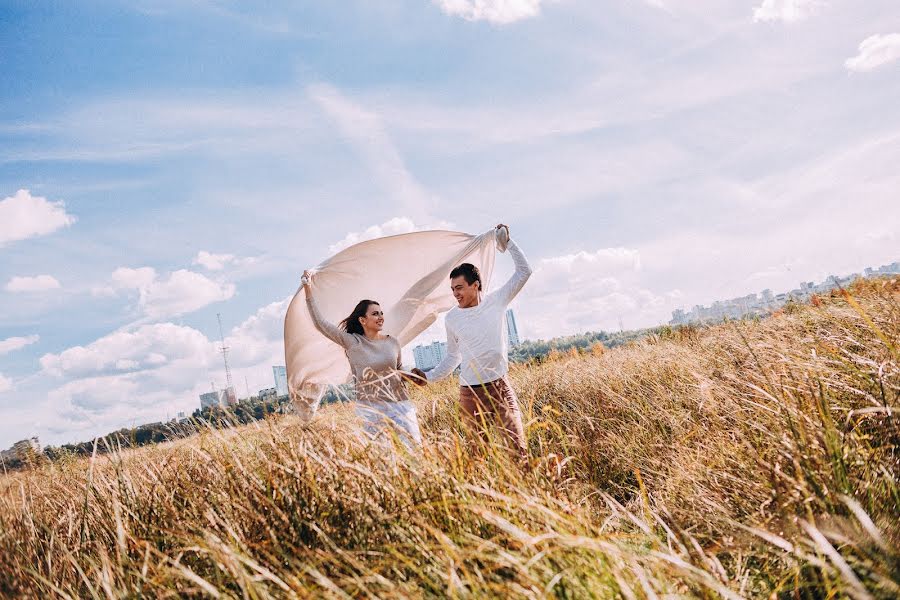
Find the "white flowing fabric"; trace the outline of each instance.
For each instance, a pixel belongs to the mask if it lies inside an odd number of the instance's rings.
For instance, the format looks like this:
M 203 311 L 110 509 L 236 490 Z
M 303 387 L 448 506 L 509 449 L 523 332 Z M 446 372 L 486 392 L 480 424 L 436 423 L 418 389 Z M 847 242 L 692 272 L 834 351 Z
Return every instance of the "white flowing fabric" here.
M 492 229 L 478 236 L 449 231 L 423 231 L 365 241 L 343 250 L 314 269 L 310 285 L 323 317 L 336 324 L 349 314 L 360 299 L 371 299 L 379 302 L 385 314 L 384 333 L 394 336 L 403 347 L 434 322 L 439 314 L 452 308 L 456 302 L 449 289 L 449 271 L 467 261 L 480 268 L 484 287 L 489 283 L 494 264 L 495 246 L 505 251 L 509 231 Z M 285 355 L 289 392 L 298 413 L 307 420 L 312 417 L 327 386 L 348 382 L 350 375 L 349 364 L 342 348 L 323 336 L 314 326 L 305 301 L 305 288 L 301 285 L 290 304 L 285 317 Z

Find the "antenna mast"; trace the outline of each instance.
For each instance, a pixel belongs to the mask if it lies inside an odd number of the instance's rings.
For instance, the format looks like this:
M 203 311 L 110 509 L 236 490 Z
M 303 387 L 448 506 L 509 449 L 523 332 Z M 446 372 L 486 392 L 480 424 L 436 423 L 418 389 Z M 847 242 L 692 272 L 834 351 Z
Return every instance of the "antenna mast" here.
M 229 347 L 226 346 L 225 343 L 220 313 L 217 313 L 217 318 L 220 331 L 221 346 L 220 351 L 223 357 L 226 376 L 227 387 L 233 389 L 233 382 L 231 372 L 228 364 L 227 357 Z

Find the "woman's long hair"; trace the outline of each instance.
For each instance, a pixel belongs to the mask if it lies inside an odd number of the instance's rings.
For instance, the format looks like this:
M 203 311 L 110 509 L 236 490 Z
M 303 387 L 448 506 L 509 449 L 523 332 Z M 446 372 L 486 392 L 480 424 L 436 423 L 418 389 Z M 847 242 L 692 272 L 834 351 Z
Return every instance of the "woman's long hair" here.
M 353 334 L 360 335 L 364 335 L 364 328 L 358 319 L 365 317 L 368 309 L 370 305 L 380 305 L 377 301 L 366 299 L 362 299 L 356 306 L 351 314 L 340 322 L 339 326 L 347 332 Z

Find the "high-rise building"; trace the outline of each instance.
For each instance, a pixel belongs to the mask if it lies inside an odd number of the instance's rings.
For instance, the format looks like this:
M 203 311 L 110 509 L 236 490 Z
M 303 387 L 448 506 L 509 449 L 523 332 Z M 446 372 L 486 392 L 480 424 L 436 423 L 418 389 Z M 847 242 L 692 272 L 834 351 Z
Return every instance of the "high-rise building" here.
M 413 350 L 413 354 L 416 367 L 424 371 L 427 371 L 437 366 L 447 353 L 447 346 L 445 342 L 434 341 L 428 345 L 422 345 L 416 346 Z
M 273 370 L 276 392 L 279 397 L 288 395 L 289 391 L 288 390 L 286 367 L 284 366 L 272 366 Z
M 237 397 L 233 387 L 227 387 L 221 390 L 215 390 L 200 395 L 201 409 L 211 406 L 234 406 L 237 402 Z
M 212 406 L 221 406 L 222 402 L 222 394 L 218 391 L 214 391 L 200 394 L 200 399 L 201 409 L 206 408 Z
M 512 309 L 508 309 L 506 312 L 506 319 L 508 336 L 508 340 L 510 347 L 519 345 L 520 341 L 514 314 Z
M 224 405 L 231 406 L 235 405 L 237 402 L 237 398 L 235 390 L 233 386 L 229 386 L 224 389 L 222 393 L 222 402 Z

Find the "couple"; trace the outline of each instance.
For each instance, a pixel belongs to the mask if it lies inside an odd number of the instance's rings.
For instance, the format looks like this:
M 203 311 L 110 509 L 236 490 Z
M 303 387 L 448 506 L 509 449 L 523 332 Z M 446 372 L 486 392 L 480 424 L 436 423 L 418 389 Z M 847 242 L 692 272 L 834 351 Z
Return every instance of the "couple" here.
M 450 288 L 458 304 L 446 314 L 447 355 L 435 368 L 426 373 L 416 368 L 411 375 L 403 372 L 400 345 L 396 338 L 381 334 L 385 315 L 375 300 L 361 300 L 351 314 L 336 326 L 322 317 L 309 284 L 310 272 L 303 273 L 308 308 L 316 329 L 329 339 L 343 347 L 355 381 L 357 412 L 367 432 L 377 436 L 386 426 L 393 428 L 407 445 L 421 444 L 421 435 L 414 407 L 406 392 L 405 379 L 423 385 L 444 378 L 460 366 L 460 405 L 464 422 L 473 431 L 485 435 L 490 424 L 497 425 L 518 458 L 524 460 L 527 452 L 521 414 L 516 396 L 507 379 L 508 365 L 505 314 L 508 305 L 525 284 L 532 271 L 525 257 L 511 238 L 507 246 L 515 265 L 515 273 L 499 290 L 487 295 L 483 293 L 480 271 L 469 262 L 458 266 L 449 273 Z M 501 224 L 497 228 L 508 235 L 508 227 Z

